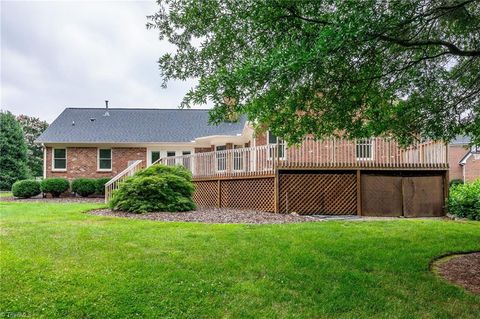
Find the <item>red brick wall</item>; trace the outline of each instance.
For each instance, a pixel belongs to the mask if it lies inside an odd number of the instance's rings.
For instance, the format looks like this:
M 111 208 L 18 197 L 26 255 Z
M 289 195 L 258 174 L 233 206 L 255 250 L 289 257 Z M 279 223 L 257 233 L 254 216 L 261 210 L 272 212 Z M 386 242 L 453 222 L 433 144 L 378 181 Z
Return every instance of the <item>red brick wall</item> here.
M 465 180 L 469 182 L 473 181 L 480 178 L 480 159 L 475 159 L 473 155 L 468 159 L 466 166 L 465 164 Z
M 89 178 L 112 177 L 116 175 L 127 167 L 129 161 L 136 160 L 143 160 L 146 164 L 146 148 L 112 148 L 112 170 L 106 172 L 97 170 L 97 147 L 67 147 L 67 171 L 52 171 L 52 148 L 47 146 L 46 173 L 46 177 L 61 177 L 70 179 L 81 178 L 79 177 Z
M 459 165 L 460 160 L 465 156 L 469 149 L 466 147 L 462 145 L 450 145 L 449 148 L 449 168 L 450 166 L 449 174 L 449 178 L 450 180 L 459 179 L 463 179 L 463 170 L 461 165 Z

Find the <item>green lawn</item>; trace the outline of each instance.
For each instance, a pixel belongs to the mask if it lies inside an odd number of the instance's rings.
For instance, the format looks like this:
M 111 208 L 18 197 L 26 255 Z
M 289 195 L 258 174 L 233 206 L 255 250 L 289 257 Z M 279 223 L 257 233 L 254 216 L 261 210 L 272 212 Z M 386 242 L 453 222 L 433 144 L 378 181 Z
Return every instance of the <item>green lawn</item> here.
M 80 213 L 96 206 L 91 204 L 1 203 L 1 256 L 0 317 L 67 318 L 256 318 L 260 317 L 277 318 L 478 318 L 480 314 L 480 296 L 474 296 L 455 286 L 445 283 L 428 271 L 430 259 L 448 252 L 480 250 L 480 223 L 431 220 L 403 220 L 372 222 L 332 222 L 279 225 L 219 225 L 184 223 L 168 223 L 93 216 Z
M 7 197 L 11 197 L 13 196 L 11 192 L 6 192 L 2 191 L 1 193 L 0 191 L 0 198 Z

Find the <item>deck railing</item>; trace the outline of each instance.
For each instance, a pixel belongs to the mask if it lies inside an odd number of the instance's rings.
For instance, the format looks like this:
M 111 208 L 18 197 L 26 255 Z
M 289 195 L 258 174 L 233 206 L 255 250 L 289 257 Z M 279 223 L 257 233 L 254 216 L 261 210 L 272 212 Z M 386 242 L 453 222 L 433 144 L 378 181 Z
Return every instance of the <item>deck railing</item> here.
M 137 160 L 132 163 L 124 170 L 118 174 L 105 184 L 105 201 L 107 204 L 112 195 L 113 190 L 118 189 L 119 184 L 127 178 L 133 175 L 143 167 L 142 162 L 144 161 L 140 160 Z
M 290 169 L 305 168 L 380 168 L 448 168 L 447 148 L 444 143 L 431 141 L 416 144 L 407 148 L 401 148 L 395 140 L 382 138 L 378 138 L 358 140 L 331 139 L 318 141 L 308 137 L 301 145 L 287 147 L 281 144 L 270 144 L 260 146 L 208 152 L 179 156 L 161 158 L 158 162 L 168 165 L 182 165 L 191 171 L 194 178 L 221 177 L 257 175 L 264 175 L 273 174 L 276 168 Z

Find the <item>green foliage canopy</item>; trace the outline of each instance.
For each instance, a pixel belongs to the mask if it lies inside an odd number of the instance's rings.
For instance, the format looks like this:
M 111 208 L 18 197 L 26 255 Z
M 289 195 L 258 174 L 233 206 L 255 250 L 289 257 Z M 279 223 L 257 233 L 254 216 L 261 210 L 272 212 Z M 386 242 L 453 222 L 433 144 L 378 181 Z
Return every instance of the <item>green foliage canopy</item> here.
M 164 54 L 158 62 L 164 81 L 199 78 L 199 84 L 186 94 L 182 103 L 184 107 L 213 101 L 214 107 L 210 114 L 212 122 L 219 122 L 229 117 L 232 112 L 246 114 L 250 120 L 254 119 L 258 130 L 267 127 L 290 142 L 298 142 L 306 134 L 313 134 L 318 137 L 340 135 L 348 137 L 394 136 L 406 145 L 422 137 L 448 141 L 458 134 L 470 135 L 476 143 L 480 141 L 480 0 L 376 0 L 354 1 L 332 0 L 315 1 L 273 0 L 237 0 L 233 1 L 213 0 L 198 1 L 180 0 L 158 0 L 160 10 L 149 17 L 148 27 L 157 29 L 161 39 L 166 39 L 176 46 L 175 54 Z
M 45 131 L 48 126 L 48 122 L 43 121 L 38 118 L 25 115 L 20 115 L 15 118 L 20 124 L 23 130 L 24 134 L 24 138 L 28 149 L 27 154 L 28 154 L 27 158 L 28 166 L 31 175 L 36 177 L 43 175 L 43 149 L 41 144 L 35 143 L 35 139 L 38 138 L 43 131 Z
M 28 177 L 27 164 L 27 148 L 23 136 L 22 128 L 16 120 L 14 115 L 7 111 L 5 112 L 1 111 L 0 114 L 0 190 L 11 190 L 12 184 L 18 180 L 26 179 Z

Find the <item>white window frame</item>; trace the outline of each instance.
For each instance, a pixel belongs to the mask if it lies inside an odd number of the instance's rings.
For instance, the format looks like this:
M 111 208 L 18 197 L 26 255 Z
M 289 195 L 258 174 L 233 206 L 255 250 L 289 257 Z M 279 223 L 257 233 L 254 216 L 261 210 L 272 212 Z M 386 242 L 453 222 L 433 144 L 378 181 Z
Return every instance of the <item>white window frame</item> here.
M 216 145 L 215 148 L 215 170 L 218 172 L 225 172 L 227 169 L 227 155 L 226 150 L 227 152 L 226 145 Z M 224 161 L 224 165 L 223 169 L 219 169 L 219 160 L 223 160 Z M 225 149 L 223 150 L 218 151 L 217 148 L 219 147 L 225 147 Z M 219 153 L 217 152 L 224 152 L 220 154 L 224 157 L 218 157 Z
M 283 155 L 282 157 L 278 157 L 278 159 L 283 160 L 285 160 L 287 156 L 287 149 L 285 141 L 277 136 L 275 136 L 277 140 L 276 144 L 270 143 L 270 131 L 267 131 L 266 142 L 267 145 L 277 145 L 277 144 L 283 148 Z M 268 152 L 268 160 L 272 160 L 272 156 L 270 150 Z M 278 150 L 277 151 L 278 153 Z
M 233 145 L 232 165 L 233 171 L 237 172 L 241 172 L 245 171 L 245 154 L 241 149 L 245 148 L 244 147 L 243 145 Z M 238 154 L 239 156 L 239 163 L 241 163 L 240 168 L 238 169 L 235 168 L 235 163 L 236 158 L 234 157 Z M 234 150 L 238 150 L 240 149 L 241 150 L 237 152 Z
M 375 147 L 375 143 L 374 139 L 370 138 L 371 139 L 359 139 L 355 140 L 355 155 L 356 161 L 373 161 L 375 156 L 375 151 L 374 153 Z M 360 157 L 358 156 L 357 147 L 360 146 L 364 146 L 362 147 L 369 146 L 370 146 L 370 157 Z M 371 143 L 358 143 L 361 141 L 368 141 Z
M 150 164 L 151 166 L 154 162 L 152 156 L 153 158 L 153 153 L 158 153 L 158 157 L 159 155 L 158 159 L 162 158 L 161 157 L 161 151 L 159 150 L 150 150 L 149 153 L 149 158 Z
M 97 170 L 100 171 L 104 172 L 108 172 L 112 171 L 113 161 L 113 153 L 111 148 L 97 148 Z M 100 154 L 100 150 L 110 150 L 110 169 L 100 168 L 100 159 L 101 161 Z M 105 159 L 107 158 L 103 158 L 101 159 Z
M 63 172 L 67 171 L 68 165 L 68 156 L 67 152 L 68 152 L 66 147 L 64 148 L 52 148 L 52 171 Z M 65 168 L 55 168 L 55 150 L 57 149 L 64 149 L 65 151 Z

